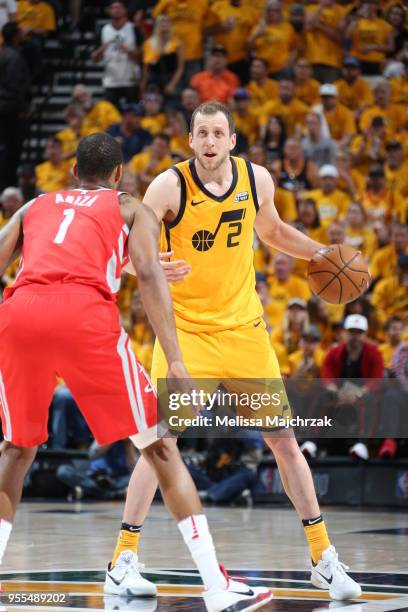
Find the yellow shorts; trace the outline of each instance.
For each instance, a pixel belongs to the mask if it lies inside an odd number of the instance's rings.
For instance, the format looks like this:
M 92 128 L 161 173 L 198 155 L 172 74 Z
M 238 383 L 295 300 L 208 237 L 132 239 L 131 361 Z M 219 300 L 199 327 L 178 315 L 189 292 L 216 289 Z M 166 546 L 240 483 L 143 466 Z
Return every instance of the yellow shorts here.
M 193 379 L 200 379 L 202 388 L 209 392 L 214 391 L 222 383 L 227 390 L 242 394 L 253 394 L 267 391 L 271 394 L 277 391 L 280 395 L 280 404 L 273 407 L 257 408 L 256 413 L 251 409 L 241 406 L 238 411 L 241 416 L 249 417 L 269 415 L 289 416 L 290 409 L 277 358 L 271 345 L 264 321 L 261 319 L 252 324 L 234 329 L 210 333 L 189 332 L 178 329 L 178 339 L 186 366 Z M 157 386 L 160 379 L 167 378 L 167 363 L 162 349 L 157 339 L 153 353 L 151 376 L 153 383 Z M 207 379 L 217 379 L 213 385 Z M 189 415 L 189 408 L 184 412 Z

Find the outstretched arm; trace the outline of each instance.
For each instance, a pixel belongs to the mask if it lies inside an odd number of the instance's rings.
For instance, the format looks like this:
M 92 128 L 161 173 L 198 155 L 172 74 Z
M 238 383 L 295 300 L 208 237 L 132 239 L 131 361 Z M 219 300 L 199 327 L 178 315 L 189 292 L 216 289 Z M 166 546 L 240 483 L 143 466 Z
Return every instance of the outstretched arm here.
M 255 229 L 260 239 L 268 245 L 296 258 L 310 260 L 315 252 L 324 246 L 324 245 L 311 239 L 306 235 L 280 219 L 274 204 L 274 184 L 272 178 L 269 173 L 264 167 L 253 164 L 254 175 L 259 205 L 259 210 L 255 222 Z

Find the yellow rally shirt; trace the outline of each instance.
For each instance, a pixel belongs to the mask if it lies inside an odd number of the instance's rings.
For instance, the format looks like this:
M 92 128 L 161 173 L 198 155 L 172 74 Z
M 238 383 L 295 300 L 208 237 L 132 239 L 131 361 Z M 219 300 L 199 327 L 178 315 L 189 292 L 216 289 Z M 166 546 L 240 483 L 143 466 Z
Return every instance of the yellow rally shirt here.
M 174 171 L 178 174 L 181 185 L 181 199 L 179 213 L 173 222 L 162 224 L 161 250 L 174 250 L 174 259 L 185 259 L 192 267 L 192 271 L 181 283 L 171 286 L 175 314 L 178 328 L 188 331 L 207 332 L 230 329 L 250 323 L 262 317 L 263 311 L 260 300 L 255 290 L 255 275 L 253 263 L 253 233 L 258 204 L 251 163 L 243 159 L 231 156 L 233 178 L 230 188 L 223 196 L 217 196 L 208 191 L 198 177 L 193 160 L 187 160 L 174 166 Z

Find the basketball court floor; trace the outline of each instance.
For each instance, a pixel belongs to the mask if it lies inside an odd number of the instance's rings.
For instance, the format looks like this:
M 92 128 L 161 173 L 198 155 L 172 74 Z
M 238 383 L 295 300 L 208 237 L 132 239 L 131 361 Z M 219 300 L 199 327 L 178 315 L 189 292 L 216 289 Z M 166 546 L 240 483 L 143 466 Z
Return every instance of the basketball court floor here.
M 103 583 L 106 564 L 110 559 L 121 520 L 122 503 L 23 503 L 19 509 L 11 539 L 1 569 L 0 577 L 3 587 L 0 610 L 135 610 L 141 612 L 167 611 L 204 612 L 205 608 L 200 595 L 200 582 L 174 521 L 170 518 L 162 505 L 155 505 L 144 528 L 141 542 L 140 557 L 146 565 L 145 576 L 158 584 L 160 596 L 156 599 L 127 599 L 103 595 Z M 275 598 L 261 610 L 279 612 L 314 612 L 331 609 L 350 612 L 408 611 L 408 513 L 324 508 L 324 513 L 332 539 L 343 561 L 352 567 L 352 575 L 362 584 L 363 592 L 361 599 L 350 602 L 331 602 L 326 593 L 311 586 L 307 569 L 309 561 L 301 524 L 292 509 L 274 506 L 266 508 L 206 508 L 219 558 L 233 576 L 246 577 L 249 584 L 270 586 Z

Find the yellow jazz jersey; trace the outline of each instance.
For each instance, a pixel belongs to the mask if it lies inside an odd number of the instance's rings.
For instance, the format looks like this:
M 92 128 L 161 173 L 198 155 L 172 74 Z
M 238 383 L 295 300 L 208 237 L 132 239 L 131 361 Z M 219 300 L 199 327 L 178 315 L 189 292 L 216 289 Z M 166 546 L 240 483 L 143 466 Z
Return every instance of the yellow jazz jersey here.
M 252 166 L 246 160 L 231 156 L 233 179 L 229 190 L 222 196 L 215 196 L 207 190 L 198 177 L 193 160 L 183 161 L 172 168 L 179 176 L 181 187 L 181 200 L 179 213 L 174 221 L 163 225 L 161 250 L 174 250 L 174 259 L 184 259 L 192 266 L 192 270 L 183 281 L 171 287 L 178 329 L 195 332 L 208 332 L 232 329 L 252 322 L 262 317 L 263 309 L 255 288 L 255 273 L 253 265 L 253 230 L 258 204 Z

